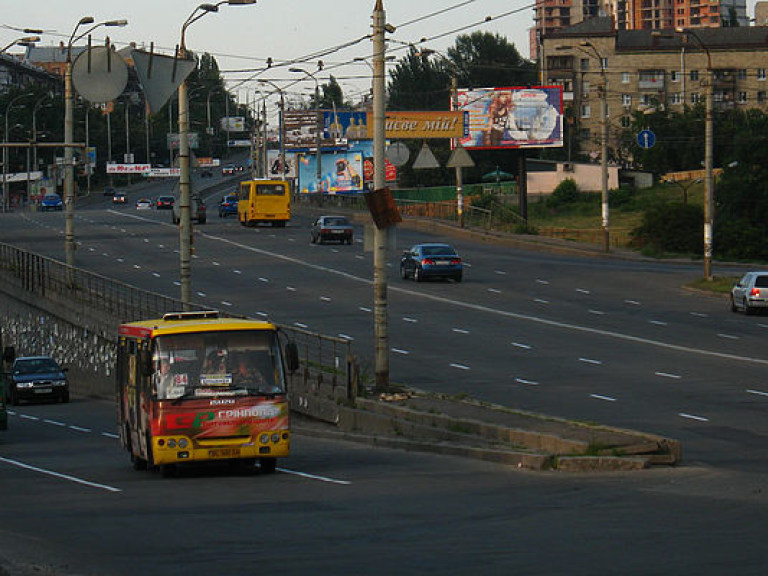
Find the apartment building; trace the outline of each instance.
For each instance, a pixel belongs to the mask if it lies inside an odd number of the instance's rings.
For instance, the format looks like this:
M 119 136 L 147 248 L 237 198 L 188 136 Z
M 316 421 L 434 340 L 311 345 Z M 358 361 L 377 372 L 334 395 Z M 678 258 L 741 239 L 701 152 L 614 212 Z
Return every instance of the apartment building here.
M 530 31 L 530 51 L 531 59 L 538 60 L 542 37 L 553 32 L 575 25 L 592 18 L 603 17 L 612 17 L 616 30 L 672 30 L 678 28 L 731 27 L 748 27 L 750 22 L 747 13 L 746 0 L 535 0 L 535 25 Z
M 704 101 L 707 91 L 708 67 L 713 71 L 714 107 L 757 108 L 768 113 L 768 26 L 692 29 L 686 33 L 678 33 L 673 30 L 615 30 L 612 18 L 594 18 L 571 27 L 550 33 L 542 38 L 542 77 L 547 84 L 564 86 L 564 105 L 579 128 L 575 138 L 582 152 L 593 152 L 599 149 L 602 123 L 602 105 L 607 106 L 609 148 L 614 148 L 621 129 L 630 125 L 630 114 L 634 111 L 674 110 L 682 111 L 685 104 L 692 105 Z

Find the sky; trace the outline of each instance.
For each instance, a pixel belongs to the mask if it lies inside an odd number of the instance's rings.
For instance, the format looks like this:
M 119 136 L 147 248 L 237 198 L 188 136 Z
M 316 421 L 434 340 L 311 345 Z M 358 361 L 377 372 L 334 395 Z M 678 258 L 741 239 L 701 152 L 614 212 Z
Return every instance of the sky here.
M 357 100 L 370 89 L 371 67 L 355 58 L 371 58 L 372 43 L 363 37 L 371 33 L 371 17 L 376 0 L 258 0 L 255 5 L 235 6 L 221 5 L 218 13 L 209 13 L 188 28 L 185 37 L 187 48 L 197 52 L 209 52 L 215 56 L 229 87 L 242 103 L 255 97 L 256 90 L 266 90 L 268 85 L 256 83 L 255 77 L 270 80 L 290 93 L 314 92 L 314 80 L 288 71 L 288 67 L 299 67 L 313 73 L 322 86 L 333 73 L 348 99 Z M 171 53 L 180 40 L 182 24 L 201 3 L 195 0 L 31 0 L 0 0 L 0 40 L 2 47 L 25 34 L 7 28 L 39 28 L 46 31 L 38 45 L 45 46 L 67 42 L 80 18 L 91 15 L 97 22 L 115 19 L 128 19 L 126 28 L 99 28 L 93 32 L 93 42 L 102 41 L 107 34 L 120 47 L 132 42 L 147 49 L 153 41 L 157 52 Z M 533 0 L 383 0 L 387 22 L 397 28 L 389 35 L 388 54 L 399 58 L 406 54 L 408 43 L 442 52 L 453 45 L 458 35 L 481 31 L 498 33 L 515 45 L 522 56 L 529 57 L 528 30 L 533 24 Z M 279 64 L 265 71 L 267 57 Z M 318 59 L 323 59 L 324 69 L 317 73 Z

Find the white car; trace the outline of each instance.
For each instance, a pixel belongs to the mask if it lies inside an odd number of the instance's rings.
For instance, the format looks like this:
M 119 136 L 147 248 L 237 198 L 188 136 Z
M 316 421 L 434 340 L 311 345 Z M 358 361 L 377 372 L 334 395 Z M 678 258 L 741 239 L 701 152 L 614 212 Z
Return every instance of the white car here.
M 148 210 L 152 208 L 152 203 L 149 199 L 144 198 L 140 199 L 136 202 L 136 209 L 139 210 Z
M 768 272 L 751 271 L 745 274 L 731 289 L 731 310 L 734 312 L 741 310 L 747 315 L 753 314 L 759 310 L 768 308 Z

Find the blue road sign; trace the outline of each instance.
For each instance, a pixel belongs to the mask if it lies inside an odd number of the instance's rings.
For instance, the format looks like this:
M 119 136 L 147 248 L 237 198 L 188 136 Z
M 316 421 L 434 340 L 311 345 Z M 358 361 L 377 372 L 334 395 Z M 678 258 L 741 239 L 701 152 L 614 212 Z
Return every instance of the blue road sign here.
M 645 129 L 638 133 L 637 138 L 637 142 L 640 147 L 644 149 L 648 149 L 653 147 L 655 143 L 655 135 L 651 130 Z

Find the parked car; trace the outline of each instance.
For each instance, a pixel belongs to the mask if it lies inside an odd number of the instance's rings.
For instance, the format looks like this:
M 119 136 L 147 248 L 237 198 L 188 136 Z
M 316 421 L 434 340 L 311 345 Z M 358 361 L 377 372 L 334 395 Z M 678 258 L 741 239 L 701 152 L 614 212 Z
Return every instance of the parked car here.
M 152 207 L 152 203 L 149 199 L 145 198 L 142 198 L 136 201 L 136 209 L 139 210 L 151 209 Z
M 113 204 L 125 204 L 126 202 L 126 197 L 125 193 L 121 192 L 116 192 L 113 197 L 112 200 Z
M 163 209 L 168 209 L 168 210 L 172 209 L 175 201 L 174 196 L 164 195 L 162 196 L 158 196 L 156 200 L 156 209 L 160 210 Z
M 402 254 L 400 265 L 401 278 L 405 279 L 411 277 L 417 282 L 430 278 L 449 278 L 461 283 L 463 275 L 463 263 L 457 251 L 450 244 L 436 243 L 416 244 Z
M 345 216 L 325 215 L 327 216 L 320 216 L 311 226 L 311 242 L 323 244 L 326 241 L 331 241 L 352 244 L 353 240 L 353 227 Z
M 768 272 L 751 271 L 746 273 L 731 289 L 731 310 L 735 312 L 741 309 L 747 316 L 761 310 L 768 308 Z
M 218 213 L 219 217 L 222 218 L 232 215 L 237 216 L 238 212 L 238 196 L 235 194 L 229 194 L 224 196 L 219 204 Z
M 69 402 L 69 384 L 66 374 L 67 368 L 63 368 L 49 356 L 30 356 L 16 358 L 12 367 L 9 386 L 9 403 L 18 405 L 21 400 L 34 400 L 48 398 L 54 398 L 64 402 Z
M 59 211 L 63 210 L 63 204 L 61 196 L 55 193 L 47 193 L 40 201 L 40 210 L 43 211 Z
M 190 220 L 198 223 L 199 224 L 204 224 L 207 219 L 207 207 L 203 198 L 198 193 L 190 193 Z M 180 221 L 180 204 L 177 198 L 173 204 L 172 219 L 174 224 L 178 224 Z

